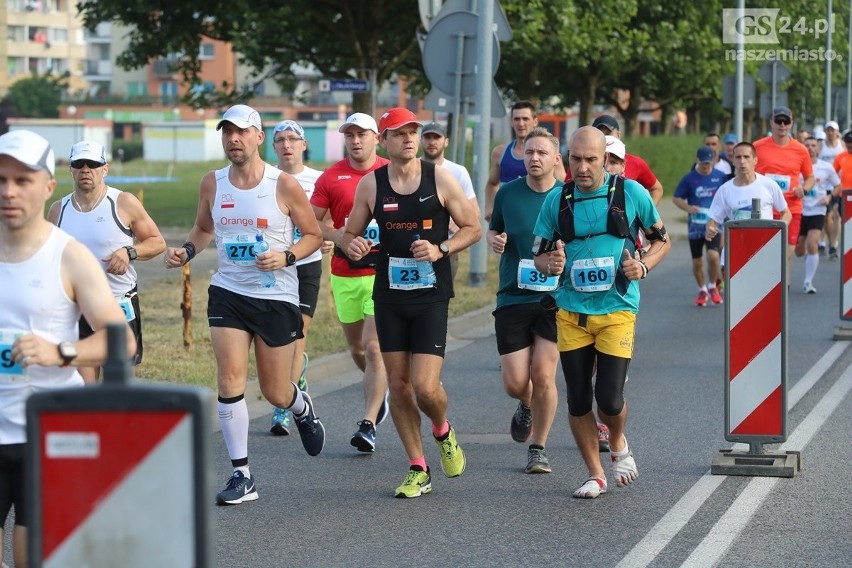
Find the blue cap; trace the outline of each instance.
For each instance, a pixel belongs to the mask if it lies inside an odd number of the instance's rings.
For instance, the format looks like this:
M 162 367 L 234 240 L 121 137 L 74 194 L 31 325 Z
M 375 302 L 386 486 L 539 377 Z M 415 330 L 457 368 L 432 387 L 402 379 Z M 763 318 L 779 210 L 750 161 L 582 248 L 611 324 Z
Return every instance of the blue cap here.
M 699 163 L 710 163 L 714 162 L 715 156 L 713 150 L 707 146 L 703 146 L 697 150 L 697 158 Z
M 304 139 L 305 137 L 303 128 L 296 122 L 292 120 L 283 120 L 276 125 L 274 129 L 274 133 L 286 131 L 291 131 L 297 134 L 300 138 Z
M 731 143 L 737 143 L 737 136 L 733 133 L 729 133 L 724 136 L 723 142 L 726 144 Z

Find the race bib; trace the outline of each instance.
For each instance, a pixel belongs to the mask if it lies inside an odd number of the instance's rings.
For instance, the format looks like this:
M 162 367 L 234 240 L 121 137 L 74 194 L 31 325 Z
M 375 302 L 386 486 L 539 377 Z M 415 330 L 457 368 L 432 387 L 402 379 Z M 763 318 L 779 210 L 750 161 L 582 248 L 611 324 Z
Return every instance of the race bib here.
M 380 242 L 380 233 L 378 224 L 375 219 L 371 219 L 362 236 L 366 239 L 372 241 L 374 246 L 378 245 Z M 348 217 L 346 217 L 344 223 L 344 227 L 348 222 Z
M 0 330 L 0 383 L 6 384 L 10 383 L 26 381 L 26 369 L 19 363 L 13 361 L 11 353 L 13 344 L 23 333 L 4 330 Z
M 227 259 L 234 264 L 244 266 L 253 265 L 255 262 L 254 245 L 256 241 L 253 236 L 246 234 L 241 234 L 227 237 L 223 244 Z
M 743 220 L 750 219 L 752 212 L 750 208 L 746 209 L 739 209 L 733 211 L 733 220 Z
M 538 291 L 552 291 L 556 289 L 558 285 L 559 275 L 547 276 L 536 269 L 533 259 L 521 259 L 518 266 L 517 277 L 517 288 Z
M 126 321 L 130 322 L 134 320 L 136 316 L 131 300 L 131 298 L 125 297 L 117 298 L 118 303 L 125 315 Z
M 294 227 L 293 240 L 294 244 L 300 241 L 302 235 L 300 231 L 297 227 Z
M 583 259 L 577 260 L 573 262 L 570 273 L 572 284 L 575 290 L 583 292 L 596 292 L 609 290 L 613 285 L 615 270 L 614 257 L 601 257 L 603 258 Z
M 695 224 L 700 224 L 705 225 L 708 221 L 710 217 L 709 212 L 709 208 L 699 208 L 699 211 L 690 215 L 690 221 Z
M 435 286 L 436 280 L 431 261 L 419 262 L 412 258 L 407 258 L 389 257 L 388 276 L 390 289 L 409 290 L 429 288 Z
M 776 182 L 780 186 L 781 190 L 785 192 L 791 189 L 791 180 L 790 176 L 788 176 L 777 174 L 766 174 L 766 176 Z

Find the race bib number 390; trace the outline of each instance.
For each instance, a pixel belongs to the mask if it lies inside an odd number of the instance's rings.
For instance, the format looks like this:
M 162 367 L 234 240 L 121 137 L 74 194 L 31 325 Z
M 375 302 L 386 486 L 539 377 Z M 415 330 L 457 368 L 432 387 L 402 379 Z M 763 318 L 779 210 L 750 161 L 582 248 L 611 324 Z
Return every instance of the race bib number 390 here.
M 572 284 L 575 290 L 583 292 L 596 292 L 609 290 L 613 285 L 615 269 L 614 257 L 601 257 L 603 258 L 583 259 L 577 260 L 573 262 L 570 273 Z

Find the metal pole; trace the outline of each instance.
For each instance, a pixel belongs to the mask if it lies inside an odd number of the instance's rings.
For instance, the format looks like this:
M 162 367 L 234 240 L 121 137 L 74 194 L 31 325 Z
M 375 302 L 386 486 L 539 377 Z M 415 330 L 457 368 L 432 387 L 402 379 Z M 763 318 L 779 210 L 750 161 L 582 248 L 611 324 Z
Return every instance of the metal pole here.
M 737 57 L 736 65 L 735 88 L 734 117 L 734 130 L 738 140 L 744 140 L 743 119 L 744 77 L 744 62 L 742 56 L 744 52 L 744 34 L 738 34 L 738 42 L 737 46 L 739 57 Z M 737 21 L 741 21 L 744 16 L 745 4 L 745 0 L 738 0 L 737 5 Z
M 369 69 L 370 84 L 370 88 L 371 92 L 370 101 L 371 108 L 370 111 L 370 115 L 374 117 L 376 116 L 377 102 L 377 69 Z
M 460 119 L 456 136 L 460 137 L 458 141 L 458 154 L 452 159 L 457 163 L 466 167 L 466 128 L 468 113 L 468 109 L 471 103 L 470 98 L 465 98 L 462 102 Z
M 761 219 L 761 203 L 759 198 L 753 198 L 752 201 L 751 219 Z
M 827 121 L 832 119 L 831 91 L 832 87 L 831 70 L 831 58 L 826 56 L 825 87 L 825 120 Z M 832 48 L 832 33 L 831 26 L 830 24 L 826 38 L 826 54 L 830 52 Z M 827 18 L 829 22 L 831 22 L 832 14 L 832 0 L 827 0 Z
M 450 154 L 455 160 L 457 153 L 459 117 L 461 113 L 461 89 L 463 77 L 464 55 L 465 41 L 466 35 L 460 32 L 457 36 L 458 40 L 457 49 L 457 57 L 455 74 L 454 93 L 454 108 L 452 116 L 452 124 L 450 127 L 450 133 L 451 139 L 450 144 Z
M 491 72 L 493 59 L 493 35 L 494 1 L 478 2 L 479 23 L 477 36 L 478 46 L 476 85 L 476 105 L 480 117 L 477 136 L 474 137 L 474 148 L 473 157 L 474 177 L 473 182 L 476 189 L 480 210 L 484 212 L 485 202 L 484 190 L 488 178 L 490 159 L 491 92 L 493 78 Z M 482 287 L 486 285 L 487 271 L 487 257 L 486 240 L 483 238 L 471 247 L 469 278 L 469 287 Z M 488 226 L 481 219 L 483 236 Z
M 777 61 L 773 60 L 771 66 L 771 109 L 774 109 L 776 105 L 777 95 Z
M 846 95 L 846 114 L 845 118 L 846 124 L 844 130 L 847 128 L 852 128 L 852 0 L 850 0 L 848 27 L 848 37 L 847 72 Z

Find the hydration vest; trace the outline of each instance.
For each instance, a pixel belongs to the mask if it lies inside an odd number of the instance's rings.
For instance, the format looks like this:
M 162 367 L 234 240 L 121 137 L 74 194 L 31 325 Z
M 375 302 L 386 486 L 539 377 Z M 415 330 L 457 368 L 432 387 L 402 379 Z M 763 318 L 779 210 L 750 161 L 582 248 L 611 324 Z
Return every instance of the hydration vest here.
M 562 192 L 561 204 L 558 216 L 558 225 L 561 239 L 565 244 L 578 238 L 583 239 L 604 234 L 608 234 L 618 238 L 625 239 L 635 247 L 635 241 L 641 224 L 637 216 L 629 223 L 626 214 L 626 203 L 624 187 L 624 178 L 620 176 L 610 175 L 608 183 L 608 191 L 606 195 L 597 196 L 575 199 L 575 185 L 574 180 L 564 185 Z M 575 234 L 574 215 L 574 202 L 608 198 L 606 232 L 578 236 Z

